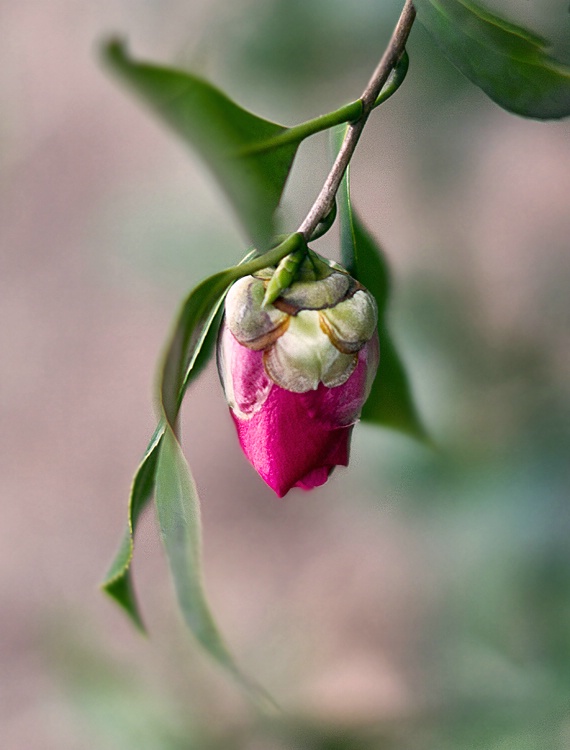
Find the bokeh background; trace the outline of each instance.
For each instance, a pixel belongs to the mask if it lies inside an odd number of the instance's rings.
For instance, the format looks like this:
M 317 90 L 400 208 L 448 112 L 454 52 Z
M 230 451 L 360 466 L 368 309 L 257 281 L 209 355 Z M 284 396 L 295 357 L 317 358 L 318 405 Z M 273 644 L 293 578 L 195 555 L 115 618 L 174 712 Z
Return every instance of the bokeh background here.
M 241 456 L 212 365 L 189 394 L 182 432 L 203 503 L 206 577 L 213 608 L 238 659 L 276 697 L 284 713 L 260 720 L 228 679 L 202 655 L 178 616 L 152 513 L 142 523 L 133 568 L 150 638 L 141 638 L 97 588 L 122 534 L 130 479 L 154 426 L 152 395 L 155 364 L 180 298 L 196 281 L 241 257 L 246 242 L 218 190 L 195 157 L 162 128 L 101 68 L 97 46 L 108 33 L 126 34 L 135 55 L 191 67 L 223 87 L 239 102 L 268 118 L 292 125 L 358 96 L 386 43 L 402 3 L 391 0 L 106 0 L 91 4 L 68 0 L 0 0 L 0 94 L 0 321 L 0 498 L 0 716 L 2 750 L 209 750 L 384 750 L 564 750 L 570 747 L 570 125 L 525 121 L 502 111 L 447 64 L 417 24 L 408 46 L 412 62 L 406 85 L 371 118 L 352 166 L 354 203 L 386 251 L 395 277 L 390 322 L 411 376 L 418 407 L 437 447 L 433 451 L 393 432 L 358 426 L 350 466 L 317 491 L 276 500 Z M 320 186 L 328 165 L 326 135 L 303 145 L 283 205 L 282 226 L 295 229 Z M 559 57 L 570 63 L 570 21 L 566 2 L 509 0 L 492 6 L 552 38 Z M 336 255 L 335 236 L 329 236 L 316 249 Z

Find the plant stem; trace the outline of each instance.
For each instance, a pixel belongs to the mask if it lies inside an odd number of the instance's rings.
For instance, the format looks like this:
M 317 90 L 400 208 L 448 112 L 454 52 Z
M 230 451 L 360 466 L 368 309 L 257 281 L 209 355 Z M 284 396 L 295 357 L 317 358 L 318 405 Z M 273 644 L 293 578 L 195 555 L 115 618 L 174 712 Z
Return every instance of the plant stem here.
M 326 216 L 331 209 L 341 182 L 371 111 L 374 107 L 378 96 L 392 71 L 399 61 L 405 50 L 405 45 L 413 24 L 416 15 L 412 0 L 406 0 L 399 19 L 386 49 L 378 65 L 360 99 L 362 103 L 362 113 L 358 120 L 350 124 L 340 150 L 322 189 L 306 217 L 297 230 L 308 240 L 321 220 Z

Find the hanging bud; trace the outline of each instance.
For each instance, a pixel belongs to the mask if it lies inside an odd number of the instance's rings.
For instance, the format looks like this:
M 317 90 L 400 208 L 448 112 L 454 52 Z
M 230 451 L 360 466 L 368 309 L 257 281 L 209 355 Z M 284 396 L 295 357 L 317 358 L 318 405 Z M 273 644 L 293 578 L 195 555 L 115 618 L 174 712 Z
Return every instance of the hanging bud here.
M 275 269 L 267 269 L 253 276 L 244 277 L 233 285 L 226 298 L 225 316 L 218 342 L 218 369 L 243 451 L 262 478 L 281 498 L 294 486 L 310 489 L 324 483 L 336 465 L 348 465 L 351 432 L 370 390 L 378 364 L 377 308 L 373 297 L 366 289 L 339 267 L 332 268 L 310 250 L 294 282 L 271 304 L 263 303 Z

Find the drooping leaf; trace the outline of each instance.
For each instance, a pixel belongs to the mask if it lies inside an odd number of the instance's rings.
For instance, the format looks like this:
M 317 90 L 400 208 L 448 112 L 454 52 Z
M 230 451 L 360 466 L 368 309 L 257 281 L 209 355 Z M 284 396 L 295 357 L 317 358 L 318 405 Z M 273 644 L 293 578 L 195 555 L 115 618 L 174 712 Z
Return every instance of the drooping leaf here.
M 139 518 L 151 499 L 154 489 L 157 464 L 162 445 L 165 428 L 163 419 L 156 428 L 132 482 L 128 508 L 128 521 L 122 542 L 102 585 L 103 589 L 124 608 L 135 624 L 140 630 L 144 631 L 144 626 L 135 595 L 130 569 L 134 548 L 134 539 Z M 200 335 L 195 336 L 193 342 L 187 342 L 186 354 L 187 364 L 181 381 L 179 398 L 172 399 L 173 405 L 180 402 L 184 391 L 206 364 L 214 349 L 218 327 L 212 323 L 221 315 L 220 307 L 224 290 L 232 280 L 228 276 L 220 294 L 214 291 L 211 308 L 205 318 L 200 321 Z M 188 315 L 187 309 L 193 306 L 195 289 L 189 296 L 182 308 L 182 313 Z M 171 418 L 176 419 L 177 408 Z
M 102 585 L 103 589 L 124 608 L 137 627 L 144 632 L 144 626 L 135 595 L 130 569 L 134 548 L 134 539 L 139 518 L 151 499 L 154 489 L 156 468 L 164 433 L 164 422 L 161 420 L 155 431 L 133 479 L 129 498 L 127 527 L 120 546 Z M 195 339 L 193 349 L 187 353 L 188 363 L 184 376 L 180 400 L 184 391 L 199 374 L 213 353 L 217 336 L 219 318 L 221 318 L 220 299 L 212 315 L 208 315 L 201 328 L 202 336 Z M 183 307 L 183 312 L 191 305 L 194 298 L 192 292 Z
M 139 518 L 150 500 L 153 492 L 156 467 L 163 433 L 163 427 L 161 423 L 155 431 L 133 479 L 129 499 L 127 528 L 118 551 L 104 580 L 102 587 L 119 605 L 123 607 L 134 623 L 143 632 L 144 626 L 135 595 L 130 570 L 134 547 L 134 536 Z
M 196 360 L 196 352 L 201 350 L 206 333 L 216 315 L 230 284 L 239 278 L 276 263 L 296 249 L 302 241 L 302 235 L 291 235 L 275 248 L 259 257 L 254 257 L 232 268 L 214 275 L 197 286 L 187 298 L 178 317 L 164 360 L 160 388 L 160 401 L 165 428 L 156 473 L 155 501 L 164 544 L 181 611 L 187 624 L 197 639 L 210 655 L 232 674 L 257 702 L 272 703 L 268 695 L 241 672 L 220 634 L 209 606 L 202 580 L 200 502 L 194 481 L 175 432 L 179 408 Z
M 365 421 L 373 423 L 398 430 L 424 442 L 430 442 L 424 427 L 420 420 L 404 365 L 396 349 L 390 334 L 384 322 L 379 331 L 381 358 L 380 368 L 373 385 L 371 393 L 363 408 L 361 417 Z
M 346 269 L 373 294 L 378 306 L 378 331 L 380 343 L 380 365 L 369 397 L 364 406 L 362 413 L 362 420 L 398 430 L 424 441 L 428 439 L 414 403 L 410 386 L 403 363 L 395 347 L 388 329 L 386 317 L 390 286 L 388 266 L 381 250 L 353 210 L 350 195 L 349 168 L 347 170 L 337 197 L 341 239 L 341 260 Z M 338 128 L 333 135 L 333 141 L 336 151 L 340 146 L 346 128 Z
M 154 111 L 189 144 L 198 151 L 221 185 L 245 229 L 255 245 L 261 249 L 266 248 L 273 233 L 273 216 L 281 197 L 300 139 L 251 154 L 251 148 L 287 132 L 287 128 L 259 117 L 238 106 L 219 90 L 204 80 L 187 72 L 131 59 L 121 43 L 115 40 L 108 43 L 104 49 L 105 58 L 111 69 L 127 82 Z
M 234 279 L 233 273 L 229 270 L 220 272 L 206 279 L 196 286 L 184 302 L 178 315 L 174 331 L 169 344 L 162 368 L 161 387 L 161 405 L 166 419 L 174 428 L 183 396 L 188 384 L 189 375 L 193 369 L 195 359 L 203 344 L 209 329 L 217 314 L 227 290 Z
M 167 426 L 163 439 L 156 474 L 155 499 L 162 540 L 164 545 L 182 614 L 188 626 L 204 649 L 242 685 L 257 701 L 272 702 L 268 695 L 242 673 L 221 636 L 209 606 L 203 585 L 202 562 L 201 519 L 199 498 L 194 481 L 180 445 L 171 428 Z
M 124 608 L 136 626 L 144 633 L 144 625 L 137 602 L 130 569 L 134 548 L 134 539 L 138 522 L 143 511 L 150 502 L 154 489 L 156 468 L 164 433 L 164 423 L 160 422 L 155 431 L 134 476 L 129 497 L 127 526 L 120 546 L 102 585 L 102 587 L 118 604 Z M 214 314 L 204 337 L 196 343 L 194 355 L 185 378 L 184 389 L 197 377 L 210 358 L 214 350 L 218 327 L 215 319 L 221 317 L 221 310 Z
M 547 42 L 523 28 L 500 18 L 471 0 L 414 0 L 418 18 L 450 61 L 467 77 L 503 108 L 520 115 L 540 119 L 555 119 L 570 116 L 570 68 L 549 56 Z
M 296 234 L 259 259 L 255 251 L 250 251 L 239 265 L 221 272 L 207 279 L 190 292 L 181 309 L 164 363 L 164 368 L 167 372 L 162 374 L 161 405 L 167 404 L 171 425 L 175 424 L 179 407 L 185 391 L 207 362 L 214 349 L 217 333 L 216 317 L 221 316 L 221 303 L 229 285 L 238 278 L 279 260 L 296 247 Z M 154 488 L 156 468 L 165 427 L 162 419 L 149 443 L 148 447 L 134 477 L 129 499 L 127 528 L 120 546 L 102 585 L 103 589 L 124 608 L 139 629 L 145 630 L 135 596 L 130 571 L 137 523 L 144 509 L 150 501 Z

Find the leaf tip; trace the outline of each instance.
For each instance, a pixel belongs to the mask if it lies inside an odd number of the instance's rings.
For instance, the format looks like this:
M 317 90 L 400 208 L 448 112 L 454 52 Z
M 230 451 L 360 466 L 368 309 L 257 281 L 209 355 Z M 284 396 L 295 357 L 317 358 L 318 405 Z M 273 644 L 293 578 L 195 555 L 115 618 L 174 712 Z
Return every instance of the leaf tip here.
M 112 578 L 108 578 L 101 583 L 99 587 L 101 591 L 111 598 L 116 604 L 122 608 L 129 618 L 132 623 L 141 635 L 146 636 L 147 632 L 137 603 L 132 583 L 128 574 L 124 574 Z
M 126 37 L 117 34 L 106 38 L 100 43 L 100 56 L 104 64 L 114 68 L 120 67 L 127 61 L 128 57 L 127 46 L 128 46 Z

